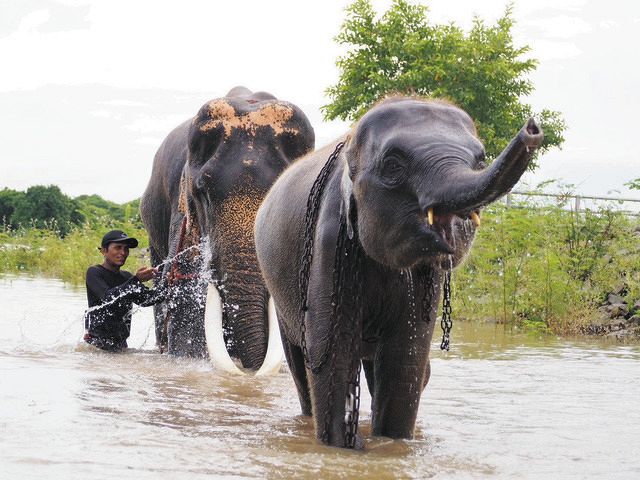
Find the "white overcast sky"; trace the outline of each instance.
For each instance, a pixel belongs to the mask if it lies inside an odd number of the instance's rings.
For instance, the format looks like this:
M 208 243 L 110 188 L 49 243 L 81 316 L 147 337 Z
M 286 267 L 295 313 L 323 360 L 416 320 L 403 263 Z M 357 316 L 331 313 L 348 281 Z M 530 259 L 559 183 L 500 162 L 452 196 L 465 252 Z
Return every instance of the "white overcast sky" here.
M 23 190 L 33 184 L 57 184 L 70 196 L 95 193 L 120 203 L 140 196 L 149 178 L 153 156 L 161 141 L 172 128 L 193 115 L 205 101 L 224 95 L 233 85 L 268 91 L 303 108 L 315 129 L 318 148 L 348 128 L 344 122 L 323 122 L 319 107 L 328 101 L 323 91 L 337 80 L 335 60 L 342 50 L 333 41 L 343 20 L 347 0 L 323 1 L 174 1 L 0 0 L 0 186 Z M 532 77 L 536 90 L 527 100 L 537 110 L 547 108 L 562 111 L 569 126 L 563 151 L 554 150 L 540 159 L 541 169 L 525 179 L 531 185 L 551 177 L 576 185 L 581 194 L 639 196 L 622 185 L 630 179 L 640 177 L 638 108 L 640 104 L 640 1 L 543 0 L 529 1 L 515 1 L 515 44 L 529 44 L 540 63 Z M 468 29 L 475 13 L 492 24 L 505 10 L 505 0 L 432 0 L 427 2 L 432 20 L 440 23 L 453 21 Z M 390 0 L 374 0 L 378 13 L 389 7 Z

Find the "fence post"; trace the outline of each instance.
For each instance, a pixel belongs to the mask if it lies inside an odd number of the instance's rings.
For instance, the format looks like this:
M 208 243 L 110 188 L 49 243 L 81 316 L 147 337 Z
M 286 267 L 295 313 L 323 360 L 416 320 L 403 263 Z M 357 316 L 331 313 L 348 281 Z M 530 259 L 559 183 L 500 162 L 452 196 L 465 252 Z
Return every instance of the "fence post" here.
M 506 197 L 506 207 L 509 208 L 511 207 L 511 193 L 508 193 Z
M 580 212 L 580 197 L 576 195 L 575 198 L 575 210 L 576 214 Z

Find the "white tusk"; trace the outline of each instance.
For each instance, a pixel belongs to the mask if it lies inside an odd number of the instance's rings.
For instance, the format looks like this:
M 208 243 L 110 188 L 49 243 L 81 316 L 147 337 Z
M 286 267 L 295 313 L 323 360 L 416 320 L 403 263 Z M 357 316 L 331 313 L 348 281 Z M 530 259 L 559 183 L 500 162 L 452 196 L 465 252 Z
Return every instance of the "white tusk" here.
M 268 320 L 269 326 L 268 339 L 269 337 L 267 352 L 263 363 L 259 370 L 256 372 L 256 376 L 272 375 L 278 373 L 280 369 L 283 357 L 283 349 L 278 322 L 274 301 L 270 296 L 268 304 Z
M 478 213 L 474 211 L 475 212 L 472 212 L 470 217 L 475 225 L 476 227 L 480 227 L 481 223 L 480 217 L 479 217 Z
M 433 208 L 429 208 L 428 210 L 428 214 L 427 216 L 429 225 L 433 225 L 434 221 L 434 215 Z
M 222 322 L 223 314 L 221 297 L 215 285 L 209 282 L 208 286 L 205 313 L 205 336 L 210 359 L 216 369 L 237 375 L 246 375 L 243 371 L 237 367 L 229 355 L 225 345 L 222 327 Z

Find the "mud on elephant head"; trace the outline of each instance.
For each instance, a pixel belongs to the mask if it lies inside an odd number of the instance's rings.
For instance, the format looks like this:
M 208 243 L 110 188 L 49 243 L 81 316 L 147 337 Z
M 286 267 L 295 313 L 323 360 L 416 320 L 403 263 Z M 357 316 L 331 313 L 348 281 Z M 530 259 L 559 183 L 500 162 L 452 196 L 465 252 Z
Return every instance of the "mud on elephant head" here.
M 256 218 L 256 244 L 259 261 L 283 330 L 284 350 L 297 388 L 303 414 L 313 414 L 318 439 L 335 446 L 356 446 L 359 365 L 361 361 L 372 398 L 372 433 L 397 438 L 410 438 L 413 434 L 420 397 L 430 375 L 429 353 L 445 271 L 457 266 L 470 249 L 483 207 L 507 193 L 522 176 L 536 147 L 541 144 L 544 135 L 534 121 L 530 119 L 502 153 L 486 168 L 484 149 L 471 118 L 465 112 L 447 102 L 395 96 L 373 107 L 341 140 L 307 156 L 288 168 L 272 187 Z
M 193 118 L 176 128 L 162 144 L 156 156 L 151 179 L 142 201 L 142 216 L 149 233 L 152 253 L 156 262 L 179 255 L 165 270 L 165 279 L 170 285 L 170 298 L 164 308 L 157 311 L 156 333 L 159 344 L 165 343 L 170 354 L 206 356 L 205 335 L 211 358 L 234 369 L 223 345 L 228 346 L 232 355 L 240 359 L 244 367 L 255 370 L 261 366 L 268 349 L 269 330 L 268 321 L 268 295 L 258 267 L 253 234 L 254 219 L 260 203 L 280 173 L 296 159 L 314 148 L 314 132 L 304 113 L 296 106 L 263 92 L 254 93 L 243 87 L 235 87 L 224 97 L 205 103 Z M 193 246 L 195 250 L 180 254 Z

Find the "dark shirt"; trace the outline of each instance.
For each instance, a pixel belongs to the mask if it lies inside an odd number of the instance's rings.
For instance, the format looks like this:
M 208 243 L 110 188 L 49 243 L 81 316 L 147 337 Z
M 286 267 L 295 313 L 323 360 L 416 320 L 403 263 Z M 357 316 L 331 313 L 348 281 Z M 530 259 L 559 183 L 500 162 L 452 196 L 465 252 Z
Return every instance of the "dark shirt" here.
M 164 301 L 164 289 L 160 288 L 152 290 L 145 286 L 137 277 L 126 271 L 113 272 L 100 265 L 93 265 L 87 270 L 86 277 L 87 296 L 89 309 L 85 313 L 85 319 L 86 341 L 106 350 L 119 350 L 126 347 L 126 340 L 129 336 L 130 332 L 132 303 L 145 307 Z

